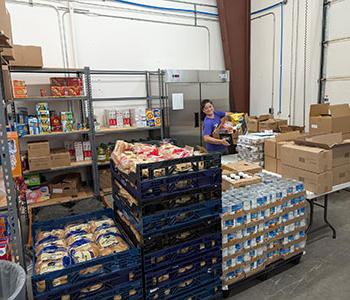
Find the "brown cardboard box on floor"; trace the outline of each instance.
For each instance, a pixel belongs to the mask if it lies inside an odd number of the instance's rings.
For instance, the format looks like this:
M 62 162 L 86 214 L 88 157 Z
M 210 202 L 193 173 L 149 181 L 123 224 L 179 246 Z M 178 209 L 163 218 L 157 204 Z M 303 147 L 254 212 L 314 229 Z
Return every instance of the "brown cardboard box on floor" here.
M 312 192 L 316 194 L 320 194 L 328 192 L 332 190 L 333 184 L 333 176 L 332 171 L 327 171 L 319 174 L 285 165 L 283 164 L 281 168 L 282 173 L 283 177 L 294 179 L 298 180 L 303 182 L 306 190 Z
M 106 189 L 110 189 L 112 188 L 111 173 L 110 169 L 102 169 L 100 170 L 99 171 L 100 187 L 102 190 Z
M 248 118 L 247 116 L 247 128 L 248 132 L 252 132 L 252 133 L 260 131 L 259 130 L 259 123 L 258 118 L 253 116 L 249 116 Z
M 332 169 L 332 151 L 319 148 L 303 146 L 299 145 L 288 144 L 282 146 L 281 151 L 281 160 L 283 164 L 308 171 L 316 173 L 322 173 Z
M 348 165 L 344 165 L 333 168 L 333 186 L 345 183 L 350 182 L 350 164 L 346 164 Z
M 280 133 L 281 129 L 280 131 L 281 126 L 288 126 L 288 120 L 284 119 L 275 119 L 277 123 L 277 129 Z
M 50 156 L 48 155 L 46 156 L 32 157 L 28 157 L 29 169 L 31 171 L 33 171 L 46 170 L 51 168 L 51 163 Z
M 280 125 L 280 127 L 279 128 L 281 133 L 289 132 L 294 131 L 299 131 L 300 133 L 304 133 L 305 131 L 305 127 L 289 125 Z
M 274 119 L 268 119 L 268 120 L 260 122 L 259 125 L 259 131 L 261 132 L 265 132 L 263 131 L 269 130 L 276 131 L 278 128 L 277 121 Z
M 43 142 L 32 142 L 28 143 L 27 148 L 28 146 L 28 156 L 29 158 L 44 157 L 49 157 L 50 155 L 50 149 L 49 142 L 47 141 Z
M 344 133 L 350 133 L 350 109 L 349 104 L 340 104 L 336 105 L 322 104 L 315 104 L 310 106 L 310 134 L 335 133 L 339 132 Z
M 50 185 L 51 198 L 55 198 L 65 196 L 77 196 L 79 192 L 81 185 L 81 181 L 80 174 L 78 173 L 74 173 L 64 176 L 60 176 L 56 177 Z
M 295 144 L 304 145 L 315 147 L 324 148 L 322 149 L 332 150 L 333 156 L 333 167 L 340 166 L 346 164 L 350 164 L 350 140 L 344 140 L 341 133 L 334 133 L 330 134 L 326 134 L 313 136 L 307 136 L 301 137 L 295 140 Z
M 50 156 L 51 160 L 51 168 L 56 168 L 61 167 L 70 166 L 71 162 L 70 161 L 70 156 L 69 152 L 63 149 L 59 149 L 53 151 Z
M 265 155 L 264 160 L 264 169 L 271 172 L 276 173 L 277 173 L 277 159 L 272 157 L 268 156 Z
M 278 153 L 279 149 L 285 141 L 292 141 L 301 136 L 300 132 L 296 131 L 294 132 L 290 132 L 278 134 L 276 136 L 274 139 L 268 139 L 265 141 L 264 150 L 265 155 L 275 158 L 279 158 Z
M 14 55 L 14 61 L 10 61 L 10 66 L 24 67 L 43 68 L 42 51 L 41 47 L 37 46 L 36 46 L 13 45 Z

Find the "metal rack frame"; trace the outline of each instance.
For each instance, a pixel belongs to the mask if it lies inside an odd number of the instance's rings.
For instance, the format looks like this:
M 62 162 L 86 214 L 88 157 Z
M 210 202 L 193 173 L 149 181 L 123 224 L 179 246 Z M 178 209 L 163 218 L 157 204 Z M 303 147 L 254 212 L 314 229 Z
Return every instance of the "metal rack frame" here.
M 136 71 L 90 70 L 89 66 L 82 69 L 39 68 L 12 68 L 9 69 L 10 73 L 57 74 L 76 74 L 84 77 L 85 95 L 80 97 L 36 97 L 20 99 L 16 99 L 7 102 L 2 91 L 4 87 L 1 69 L 0 74 L 0 152 L 3 165 L 4 176 L 8 203 L 8 211 L 10 224 L 12 249 L 14 258 L 18 262 L 25 268 L 25 259 L 21 228 L 21 219 L 19 201 L 14 181 L 12 175 L 7 136 L 7 129 L 8 121 L 7 106 L 11 104 L 11 111 L 15 114 L 15 101 L 25 101 L 33 103 L 41 101 L 80 101 L 81 106 L 82 121 L 88 122 L 88 130 L 82 132 L 66 133 L 71 135 L 76 134 L 83 135 L 87 135 L 91 144 L 92 152 L 92 162 L 83 166 L 92 168 L 92 173 L 94 196 L 97 200 L 100 196 L 99 167 L 106 164 L 97 162 L 96 140 L 96 136 L 110 134 L 128 132 L 127 130 L 96 131 L 94 121 L 94 109 L 93 102 L 102 101 L 123 101 L 146 100 L 148 107 L 152 107 L 152 100 L 159 100 L 162 122 L 160 128 L 134 128 L 129 131 L 147 131 L 161 130 L 161 139 L 164 139 L 164 132 L 165 124 L 164 111 L 166 107 L 164 104 L 166 99 L 164 85 L 164 72 L 159 69 L 156 71 Z M 92 95 L 92 84 L 91 77 L 94 75 L 144 76 L 146 96 L 141 97 L 94 98 Z M 152 89 L 151 82 L 155 75 L 158 86 L 158 95 L 154 95 Z M 63 132 L 62 134 L 57 134 L 39 135 L 43 138 L 50 138 L 58 136 L 66 136 Z M 46 173 L 50 172 L 61 171 L 58 167 L 57 170 L 45 170 L 36 172 Z M 25 213 L 28 221 L 28 205 L 25 200 Z M 36 136 L 27 136 L 22 140 L 29 141 Z M 63 170 L 71 169 L 68 167 Z

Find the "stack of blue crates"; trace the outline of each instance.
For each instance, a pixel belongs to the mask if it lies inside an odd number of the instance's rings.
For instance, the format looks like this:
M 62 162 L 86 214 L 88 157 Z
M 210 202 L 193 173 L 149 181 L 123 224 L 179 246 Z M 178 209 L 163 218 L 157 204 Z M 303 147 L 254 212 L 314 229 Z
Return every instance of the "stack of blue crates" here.
M 85 262 L 70 265 L 63 269 L 43 274 L 36 274 L 34 269 L 32 279 L 32 287 L 33 295 L 35 300 L 57 300 L 68 299 L 72 300 L 89 299 L 104 299 L 102 300 L 123 299 L 138 300 L 143 298 L 142 266 L 141 263 L 141 251 L 128 237 L 120 225 L 115 223 L 129 247 L 127 250 L 105 256 L 98 257 Z M 105 209 L 97 212 L 73 216 L 65 217 L 57 220 L 40 222 L 34 223 L 32 227 L 33 231 L 33 244 L 35 244 L 35 238 L 38 232 L 43 231 L 50 231 L 54 229 L 63 229 L 67 224 L 84 223 L 93 220 L 99 220 L 106 217 L 115 219 L 113 209 Z M 94 272 L 89 273 L 83 272 L 90 268 L 94 268 L 98 269 Z M 35 266 L 36 259 L 34 255 L 33 260 L 33 266 Z M 61 284 L 57 283 L 62 279 Z
M 221 250 L 221 230 L 220 215 L 222 207 L 221 200 L 221 154 L 216 154 L 203 155 L 152 163 L 138 164 L 135 173 L 127 174 L 119 170 L 112 161 L 111 165 L 114 206 L 116 216 L 120 223 L 124 225 L 129 237 L 137 243 L 142 251 L 144 295 L 144 299 L 212 299 L 221 298 L 222 255 Z

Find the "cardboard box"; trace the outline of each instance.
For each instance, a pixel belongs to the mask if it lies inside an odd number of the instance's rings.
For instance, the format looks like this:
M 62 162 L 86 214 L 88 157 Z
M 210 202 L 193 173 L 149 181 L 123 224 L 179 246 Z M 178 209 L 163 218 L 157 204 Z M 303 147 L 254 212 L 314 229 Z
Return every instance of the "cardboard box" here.
M 296 139 L 295 143 L 301 145 L 305 145 L 322 148 L 328 150 L 332 150 L 333 156 L 333 167 L 344 165 L 350 163 L 350 140 L 344 140 L 342 133 L 335 133 L 331 134 L 328 134 L 312 136 L 306 136 Z
M 6 42 L 11 46 L 13 45 L 12 36 L 12 31 L 10 14 L 6 8 L 5 4 L 5 0 L 0 0 L 0 32 L 1 32 L 7 37 Z M 12 48 L 3 48 L 2 55 L 5 59 L 9 61 L 14 59 L 14 52 Z
M 46 155 L 48 156 L 34 157 L 29 157 L 28 160 L 29 166 L 29 170 L 32 171 L 46 170 L 51 168 L 51 162 L 50 155 Z
M 312 192 L 316 194 L 320 194 L 328 192 L 332 190 L 333 182 L 333 176 L 332 171 L 327 171 L 319 174 L 312 172 L 296 168 L 282 164 L 281 172 L 284 177 L 298 180 L 303 182 L 306 190 Z
M 13 47 L 14 53 L 14 61 L 10 61 L 10 66 L 27 67 L 42 68 L 43 66 L 42 53 L 41 47 L 35 46 L 14 45 Z
M 282 146 L 281 153 L 281 160 L 284 165 L 293 166 L 293 167 L 308 171 L 315 173 L 322 173 L 332 169 L 332 151 L 320 148 L 310 147 L 298 145 L 288 144 Z
M 293 132 L 289 132 L 281 134 L 277 134 L 275 138 L 273 139 L 267 139 L 265 142 L 264 147 L 264 151 L 265 155 L 275 158 L 279 158 L 278 151 L 282 144 L 285 144 L 281 142 L 290 141 L 292 141 L 301 136 L 301 134 L 297 131 Z
M 222 169 L 238 173 L 238 172 L 242 172 L 252 174 L 259 173 L 263 170 L 262 169 L 259 165 L 251 163 L 245 162 L 246 161 L 242 161 L 237 163 L 232 163 L 224 165 L 222 165 Z
M 331 105 L 327 104 L 316 104 L 310 106 L 310 128 L 309 130 L 311 134 L 330 133 L 338 133 L 336 132 L 349 133 L 350 131 L 350 108 L 348 104 Z
M 280 125 L 279 128 L 281 133 L 283 133 L 293 131 L 299 131 L 300 133 L 304 133 L 305 131 L 305 127 L 303 126 L 284 125 Z
M 333 186 L 345 183 L 350 182 L 350 164 L 346 164 L 348 165 L 344 165 L 333 168 Z
M 50 154 L 51 160 L 51 168 L 55 168 L 60 167 L 70 166 L 71 162 L 70 161 L 70 155 L 68 151 L 65 151 L 64 149 L 62 150 L 55 150 L 55 152 Z
M 277 128 L 280 132 L 280 127 L 283 126 L 288 126 L 288 120 L 282 119 L 275 119 L 277 123 Z
M 278 129 L 277 122 L 275 119 L 268 119 L 270 120 L 263 121 L 259 123 L 259 130 L 260 132 L 264 132 L 265 130 L 269 130 L 276 131 Z
M 277 159 L 277 172 L 278 174 L 282 174 L 282 163 L 280 159 Z
M 282 147 L 285 145 L 293 145 L 294 143 L 294 141 L 281 141 L 283 142 L 278 142 L 277 145 L 276 153 L 276 157 L 279 161 L 281 159 Z
M 28 156 L 29 158 L 44 157 L 49 157 L 50 155 L 50 149 L 49 142 L 47 141 L 43 142 L 32 142 L 28 143 L 27 148 L 28 146 Z
M 106 189 L 110 189 L 112 188 L 111 171 L 108 169 L 101 169 L 99 170 L 100 188 L 104 190 Z
M 343 139 L 346 140 L 350 139 L 350 133 L 343 133 Z
M 59 176 L 54 179 L 53 183 L 50 184 L 51 198 L 55 198 L 65 196 L 77 196 L 79 192 L 81 185 L 81 181 L 80 174 L 76 173 L 72 174 L 71 174 L 64 176 Z
M 265 161 L 264 168 L 265 170 L 275 173 L 277 173 L 277 159 L 272 157 L 266 156 L 265 154 L 265 158 L 264 163 Z
M 247 128 L 248 132 L 258 132 L 259 130 L 259 122 L 257 117 L 249 116 L 247 119 Z

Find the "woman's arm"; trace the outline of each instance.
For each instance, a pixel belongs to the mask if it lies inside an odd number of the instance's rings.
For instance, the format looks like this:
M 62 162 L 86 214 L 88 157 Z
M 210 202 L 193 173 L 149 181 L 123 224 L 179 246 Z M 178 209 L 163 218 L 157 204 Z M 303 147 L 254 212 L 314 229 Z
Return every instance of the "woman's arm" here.
M 208 135 L 203 136 L 204 142 L 212 144 L 228 146 L 230 146 L 230 144 L 224 139 L 217 139 L 212 137 Z

